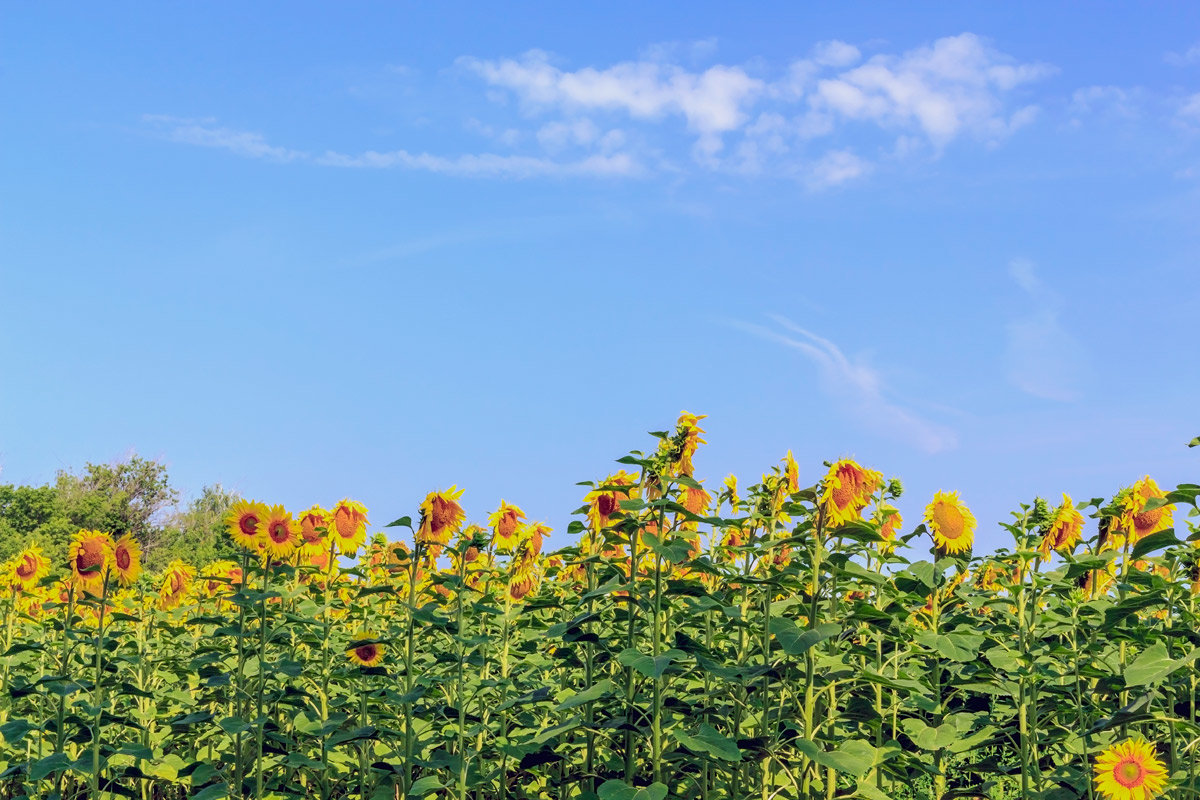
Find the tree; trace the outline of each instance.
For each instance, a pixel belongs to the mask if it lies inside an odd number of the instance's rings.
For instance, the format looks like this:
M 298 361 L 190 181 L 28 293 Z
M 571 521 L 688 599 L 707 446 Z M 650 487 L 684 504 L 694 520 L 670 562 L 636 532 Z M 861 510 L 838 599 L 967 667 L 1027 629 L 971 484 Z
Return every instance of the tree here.
M 224 516 L 228 510 L 240 497 L 237 493 L 225 490 L 221 483 L 203 487 L 201 495 L 191 502 L 185 510 L 176 512 L 167 519 L 158 538 L 159 545 L 148 557 L 146 562 L 149 569 L 157 570 L 165 566 L 172 560 L 178 558 L 199 567 L 221 558 L 236 558 L 237 551 L 232 541 L 226 534 L 224 528 Z
M 87 528 L 105 531 L 117 537 L 130 532 L 137 540 L 148 558 L 157 547 L 162 512 L 177 502 L 178 492 L 170 486 L 165 464 L 133 455 L 126 461 L 103 465 L 88 463 L 82 474 L 77 475 L 64 471 L 58 472 L 56 484 L 60 505 L 68 520 L 78 528 Z

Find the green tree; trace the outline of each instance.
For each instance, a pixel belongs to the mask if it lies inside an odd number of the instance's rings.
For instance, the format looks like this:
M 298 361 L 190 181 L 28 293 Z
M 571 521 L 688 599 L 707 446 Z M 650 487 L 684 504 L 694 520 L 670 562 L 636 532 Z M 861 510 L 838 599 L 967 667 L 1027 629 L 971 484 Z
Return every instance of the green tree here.
M 158 538 L 158 545 L 146 558 L 147 567 L 153 570 L 161 569 L 177 557 L 200 568 L 220 558 L 236 559 L 236 549 L 224 530 L 224 517 L 228 509 L 241 497 L 235 492 L 227 491 L 218 483 L 203 488 L 201 495 L 192 501 L 184 510 L 176 512 L 168 517 Z
M 161 522 L 165 512 L 178 501 L 178 492 L 170 486 L 166 466 L 156 461 L 132 455 L 129 459 L 113 464 L 87 464 L 81 474 L 59 471 L 55 486 L 62 511 L 75 529 L 87 528 L 105 531 L 117 538 L 129 532 L 135 537 L 148 558 L 159 546 L 158 538 L 162 531 Z

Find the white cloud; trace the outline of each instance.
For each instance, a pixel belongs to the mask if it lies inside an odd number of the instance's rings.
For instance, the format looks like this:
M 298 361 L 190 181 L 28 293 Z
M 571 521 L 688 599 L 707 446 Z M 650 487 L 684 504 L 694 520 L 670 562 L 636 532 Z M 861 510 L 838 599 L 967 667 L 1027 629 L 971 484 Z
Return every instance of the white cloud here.
M 1194 44 L 1183 53 L 1167 52 L 1164 56 L 1164 60 L 1168 63 L 1177 66 L 1186 66 L 1200 61 L 1200 42 Z
M 1200 92 L 1189 96 L 1183 100 L 1178 109 L 1177 115 L 1187 120 L 1200 122 Z
M 839 68 L 846 67 L 860 60 L 861 52 L 857 47 L 839 40 L 833 40 L 818 43 L 813 49 L 811 60 L 819 65 Z
M 1081 346 L 1065 329 L 1059 321 L 1057 296 L 1041 280 L 1032 261 L 1019 257 L 1010 262 L 1008 270 L 1010 276 L 1023 292 L 1025 300 L 1023 312 L 1006 326 L 1007 343 L 1005 357 L 1009 380 L 1021 390 L 1036 397 L 1068 403 L 1078 398 L 1085 364 L 1085 355 Z
M 784 317 L 771 315 L 773 321 L 793 335 L 782 333 L 770 327 L 749 323 L 735 322 L 735 326 L 766 339 L 780 343 L 801 353 L 817 366 L 822 390 L 837 402 L 840 409 L 849 413 L 855 423 L 886 437 L 903 441 L 932 454 L 957 447 L 957 435 L 949 428 L 925 419 L 889 398 L 887 388 L 879 372 L 865 363 L 852 361 L 831 341 L 801 328 Z
M 285 162 L 305 159 L 309 154 L 299 151 L 269 145 L 261 134 L 222 127 L 214 127 L 215 121 L 211 119 L 180 118 L 164 115 L 143 115 L 143 121 L 152 125 L 164 136 L 171 141 L 184 144 L 224 149 L 245 157 Z
M 833 187 L 866 175 L 872 168 L 871 164 L 860 158 L 849 150 L 837 150 L 829 152 L 812 164 L 807 173 L 806 183 L 811 190 L 818 190 Z
M 520 178 L 582 176 L 608 177 L 638 175 L 643 169 L 628 154 L 592 155 L 577 161 L 563 162 L 531 156 L 486 154 L 472 154 L 450 157 L 396 150 L 388 152 L 369 151 L 355 156 L 329 151 L 315 160 L 316 164 L 338 167 L 417 170 L 459 176 Z
M 900 56 L 876 55 L 860 66 L 817 83 L 816 94 L 809 100 L 816 109 L 829 111 L 847 119 L 871 122 L 883 127 L 920 130 L 936 147 L 942 147 L 965 132 L 993 142 L 1031 120 L 1035 109 L 1029 106 L 1008 114 L 1003 106 L 1002 94 L 1052 73 L 1052 68 L 1039 64 L 1018 64 L 985 44 L 979 36 L 966 33 L 940 39 L 930 46 L 918 48 Z

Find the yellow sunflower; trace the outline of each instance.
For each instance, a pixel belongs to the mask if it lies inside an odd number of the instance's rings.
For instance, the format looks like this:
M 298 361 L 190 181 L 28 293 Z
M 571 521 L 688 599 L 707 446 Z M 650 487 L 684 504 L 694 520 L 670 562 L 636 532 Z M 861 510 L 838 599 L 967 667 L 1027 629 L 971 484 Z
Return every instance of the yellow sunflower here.
M 488 523 L 493 531 L 493 540 L 497 552 L 503 554 L 511 553 L 518 542 L 518 532 L 522 522 L 526 516 L 525 512 L 517 506 L 509 504 L 501 500 L 499 508 L 489 516 Z
M 40 545 L 34 544 L 17 554 L 9 566 L 8 577 L 12 586 L 22 591 L 30 591 L 36 588 L 40 580 L 49 573 L 49 561 L 44 555 Z
M 315 550 L 326 550 L 328 546 L 326 540 L 326 535 L 329 525 L 329 515 L 326 510 L 315 505 L 300 515 L 297 521 L 303 542 L 301 546 L 306 553 Z
M 925 510 L 925 519 L 939 554 L 955 554 L 965 552 L 971 549 L 976 525 L 976 521 L 967 506 L 961 502 L 957 491 L 946 492 L 936 491 L 933 499 Z
M 522 534 L 522 538 L 525 543 L 528 550 L 535 556 L 540 555 L 542 551 L 544 540 L 550 536 L 552 530 L 547 524 L 540 522 L 525 525 Z
M 720 496 L 724 498 L 728 501 L 733 512 L 736 514 L 740 506 L 740 499 L 738 495 L 738 481 L 736 475 L 731 474 L 723 481 L 724 490 Z
M 788 494 L 794 494 L 800 490 L 798 476 L 799 468 L 790 448 L 783 460 L 784 466 L 784 473 Z
M 903 524 L 902 517 L 899 511 L 889 504 L 880 504 L 876 511 L 876 516 L 879 527 L 879 532 L 885 541 L 879 543 L 880 552 L 886 554 L 894 551 L 896 534 Z
M 706 432 L 698 426 L 699 420 L 703 419 L 708 415 L 695 415 L 683 410 L 677 422 L 675 438 L 681 439 L 680 448 L 671 467 L 674 472 L 691 477 L 694 471 L 693 457 L 699 445 L 708 443 L 699 436 Z
M 1153 479 L 1147 476 L 1117 495 L 1121 507 L 1120 526 L 1129 538 L 1129 544 L 1133 545 L 1146 536 L 1173 527 L 1173 507 L 1169 505 L 1147 510 L 1145 508 L 1146 502 L 1153 498 L 1162 498 L 1166 496 Z
M 266 515 L 263 519 L 262 530 L 265 535 L 261 537 L 265 551 L 272 559 L 286 559 L 299 547 L 303 540 L 302 536 L 290 512 L 286 511 L 282 505 L 268 507 Z
M 630 499 L 636 491 L 636 476 L 628 473 L 623 469 L 606 478 L 598 488 L 588 493 L 584 500 L 588 508 L 588 519 L 593 533 L 597 533 L 608 525 L 610 518 L 620 510 L 619 501 Z
M 121 585 L 127 587 L 132 585 L 136 582 L 142 571 L 140 545 L 131 534 L 125 534 L 115 542 L 113 549 L 114 572 Z
M 822 483 L 823 488 L 821 501 L 826 517 L 826 523 L 831 529 L 861 519 L 861 514 L 873 495 L 883 484 L 881 472 L 866 469 L 851 459 L 840 459 L 832 465 Z
M 508 592 L 510 598 L 515 601 L 520 602 L 536 590 L 539 577 L 539 567 L 536 556 L 529 551 L 514 558 L 509 567 Z
M 220 560 L 210 564 L 202 570 L 203 578 L 201 588 L 205 596 L 212 598 L 233 593 L 233 587 L 242 584 L 242 571 L 240 567 L 228 560 Z
M 1152 746 L 1144 740 L 1132 739 L 1109 747 L 1098 756 L 1094 769 L 1094 781 L 1097 790 L 1109 800 L 1151 800 L 1160 794 L 1166 783 L 1167 774 L 1165 767 L 1158 759 Z
M 366 507 L 355 501 L 344 499 L 334 507 L 329 516 L 329 532 L 335 543 L 339 553 L 354 554 L 359 546 L 365 542 L 367 525 L 369 524 Z
M 354 640 L 349 643 L 346 650 L 347 657 L 356 664 L 362 667 L 374 667 L 383 660 L 384 644 L 375 641 L 372 634 L 361 631 L 355 635 Z
M 1055 514 L 1042 539 L 1039 550 L 1044 558 L 1049 558 L 1051 552 L 1071 552 L 1082 537 L 1082 530 L 1084 522 L 1083 516 L 1076 508 L 1070 496 L 1063 493 L 1063 503 L 1056 509 Z
M 712 500 L 711 495 L 701 487 L 688 487 L 683 488 L 679 501 L 682 506 L 693 515 L 701 516 L 705 514 Z M 681 531 L 696 531 L 699 525 L 699 521 L 681 519 L 678 526 Z
M 458 501 L 465 492 L 452 485 L 448 490 L 430 492 L 420 507 L 420 524 L 415 540 L 426 545 L 440 547 L 449 543 L 452 536 L 459 530 L 465 519 L 465 513 Z
M 228 533 L 235 544 L 247 550 L 257 553 L 261 545 L 261 537 L 263 533 L 263 524 L 268 512 L 266 505 L 257 501 L 237 500 L 227 512 L 224 520 Z
M 72 576 L 77 585 L 91 593 L 96 593 L 100 588 L 106 575 L 113 565 L 113 541 L 109 534 L 91 530 L 80 530 L 74 536 L 69 552 Z
M 159 593 L 159 608 L 166 610 L 176 608 L 181 604 L 192 584 L 195 574 L 195 569 L 181 560 L 176 559 L 169 564 L 163 574 L 163 578 Z

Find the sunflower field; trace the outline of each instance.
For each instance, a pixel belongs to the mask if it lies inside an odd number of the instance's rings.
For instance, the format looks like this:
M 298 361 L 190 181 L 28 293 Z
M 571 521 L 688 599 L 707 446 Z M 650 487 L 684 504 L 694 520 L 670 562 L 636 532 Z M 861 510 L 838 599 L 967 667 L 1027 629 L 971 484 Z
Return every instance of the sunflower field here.
M 831 464 L 816 485 L 802 485 L 792 455 L 741 491 L 733 475 L 711 492 L 692 476 L 702 417 L 685 413 L 650 453 L 632 452 L 613 476 L 585 485 L 583 504 L 553 553 L 548 528 L 503 500 L 485 524 L 467 524 L 457 488 L 429 493 L 414 518 L 403 516 L 367 542 L 368 510 L 351 500 L 298 513 L 248 500 L 235 504 L 226 521 L 241 558 L 209 564 L 172 563 L 161 575 L 144 573 L 136 540 L 86 530 L 76 533 L 67 564 L 52 564 L 33 546 L 6 564 L 0 668 L 0 796 L 8 798 L 452 798 L 456 800 L 608 800 L 832 798 L 1103 798 L 1200 797 L 1200 735 L 1196 664 L 1200 654 L 1198 484 L 1165 491 L 1145 477 L 1108 499 L 1030 501 L 1002 523 L 1012 545 L 986 556 L 971 553 L 977 522 L 955 492 L 936 492 L 918 524 L 906 526 L 895 506 L 901 483 L 846 458 Z

